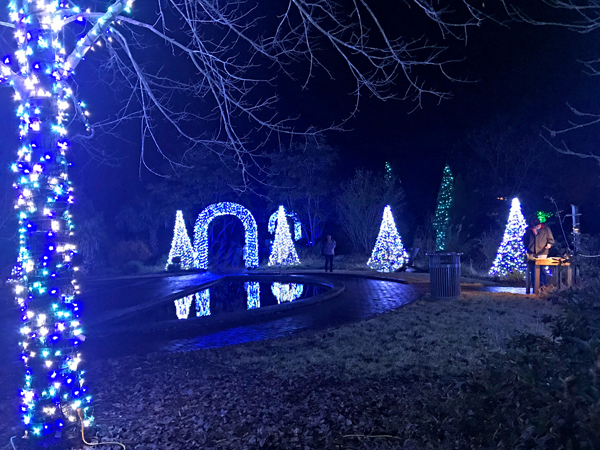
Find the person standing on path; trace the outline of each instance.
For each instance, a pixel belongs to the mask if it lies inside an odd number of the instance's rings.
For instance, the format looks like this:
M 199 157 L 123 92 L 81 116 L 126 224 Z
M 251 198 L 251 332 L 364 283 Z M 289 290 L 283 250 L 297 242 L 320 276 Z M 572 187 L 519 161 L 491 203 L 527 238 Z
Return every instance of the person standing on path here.
M 329 271 L 332 272 L 333 270 L 333 258 L 335 253 L 336 241 L 332 239 L 332 235 L 327 235 L 324 243 L 323 244 L 322 252 L 325 257 L 325 271 L 327 271 L 329 265 Z
M 531 285 L 535 286 L 534 274 L 535 268 L 535 258 L 547 258 L 549 250 L 555 242 L 550 228 L 540 222 L 539 218 L 533 216 L 530 222 L 530 227 L 528 227 L 523 238 L 523 243 L 527 253 L 527 271 L 530 275 L 532 280 Z M 540 286 L 546 286 L 547 280 L 545 266 L 540 271 Z

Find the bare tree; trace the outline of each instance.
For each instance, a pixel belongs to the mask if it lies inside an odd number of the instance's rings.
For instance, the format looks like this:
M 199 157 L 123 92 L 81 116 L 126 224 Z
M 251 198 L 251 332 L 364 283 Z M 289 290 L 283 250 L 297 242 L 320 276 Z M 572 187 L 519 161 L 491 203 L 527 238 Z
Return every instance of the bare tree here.
M 547 8 L 535 8 L 531 11 L 531 5 L 517 4 L 512 4 L 503 0 L 504 8 L 512 19 L 532 24 L 538 26 L 551 26 L 567 28 L 576 32 L 584 34 L 593 32 L 600 28 L 600 0 L 541 0 L 541 3 L 547 5 Z M 572 150 L 566 139 L 571 132 L 585 132 L 591 127 L 600 124 L 600 112 L 591 110 L 586 111 L 572 105 L 566 104 L 573 116 L 564 127 L 545 127 L 541 135 L 548 144 L 557 151 L 566 155 L 576 156 L 585 159 L 591 159 L 600 165 L 600 153 L 594 150 L 585 151 L 581 150 Z M 600 58 L 582 62 L 586 73 L 592 76 L 600 76 Z
M 374 246 L 381 223 L 383 211 L 386 205 L 391 205 L 396 215 L 400 212 L 398 207 L 404 198 L 404 192 L 398 179 L 392 175 L 390 177 L 359 169 L 353 178 L 342 185 L 340 194 L 337 199 L 337 208 L 339 221 L 342 229 L 348 236 L 356 252 L 366 254 L 370 253 Z
M 155 172 L 146 152 L 154 147 L 175 170 L 182 164 L 169 139 L 163 139 L 165 124 L 173 129 L 179 146 L 188 149 L 205 149 L 217 152 L 225 163 L 235 166 L 247 175 L 255 164 L 259 146 L 272 134 L 295 135 L 303 133 L 294 123 L 293 111 L 280 110 L 280 94 L 272 86 L 282 74 L 292 77 L 304 86 L 319 73 L 331 77 L 344 76 L 342 70 L 354 79 L 355 108 L 348 113 L 354 114 L 364 92 L 383 100 L 398 96 L 390 89 L 395 85 L 405 85 L 404 93 L 398 97 L 413 100 L 418 108 L 425 93 L 444 98 L 448 95 L 425 85 L 423 68 L 434 68 L 446 75 L 440 47 L 423 38 L 391 35 L 383 27 L 366 0 L 359 0 L 343 5 L 323 0 L 291 0 L 281 3 L 255 3 L 247 1 L 167 0 L 146 1 L 132 17 L 123 13 L 123 8 L 132 1 L 112 1 L 110 13 L 97 13 L 86 10 L 61 17 L 59 26 L 65 33 L 68 25 L 88 21 L 92 27 L 83 40 L 75 44 L 66 64 L 71 75 L 89 48 L 105 47 L 107 56 L 101 67 L 102 78 L 119 90 L 121 108 L 102 121 L 91 124 L 82 114 L 89 135 L 114 132 L 123 121 L 135 120 L 141 130 L 141 165 Z M 416 21 L 420 14 L 436 23 L 443 35 L 456 35 L 467 26 L 479 23 L 483 15 L 466 1 L 457 10 L 436 6 L 438 2 L 415 0 L 407 4 L 407 12 Z M 3 73 L 16 87 L 26 82 L 6 64 L 1 64 Z M 97 148 L 93 142 L 79 139 L 94 155 L 104 160 L 113 156 L 107 151 Z M 344 122 L 341 118 L 327 128 L 340 128 Z M 339 69 L 334 72 L 325 61 L 333 61 Z M 1 22 L 4 27 L 15 28 L 11 22 Z

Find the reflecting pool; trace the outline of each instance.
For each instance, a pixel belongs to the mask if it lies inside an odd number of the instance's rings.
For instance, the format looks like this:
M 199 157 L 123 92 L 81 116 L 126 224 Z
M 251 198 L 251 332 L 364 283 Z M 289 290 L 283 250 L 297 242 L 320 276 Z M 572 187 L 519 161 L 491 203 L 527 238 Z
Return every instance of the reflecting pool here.
M 177 319 L 182 320 L 216 315 L 255 309 L 301 300 L 321 294 L 328 288 L 318 285 L 294 283 L 251 281 L 244 282 L 238 281 L 220 283 L 198 292 L 155 307 L 150 311 L 143 313 L 141 319 L 152 322 Z

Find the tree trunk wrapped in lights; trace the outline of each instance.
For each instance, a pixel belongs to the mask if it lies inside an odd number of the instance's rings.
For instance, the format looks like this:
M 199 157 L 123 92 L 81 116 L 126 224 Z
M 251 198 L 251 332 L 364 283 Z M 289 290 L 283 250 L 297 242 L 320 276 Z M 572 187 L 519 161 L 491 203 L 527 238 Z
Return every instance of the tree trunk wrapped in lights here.
M 290 233 L 285 211 L 283 206 L 280 206 L 278 211 L 277 222 L 277 227 L 275 231 L 275 236 L 268 264 L 269 266 L 276 265 L 288 265 L 299 264 L 299 260 Z
M 70 109 L 83 114 L 82 106 L 73 96 L 73 90 L 69 84 L 69 77 L 95 40 L 107 30 L 114 17 L 129 7 L 122 1 L 115 2 L 106 14 L 100 16 L 97 22 L 69 54 L 63 45 L 61 29 L 80 14 L 80 9 L 68 3 L 48 0 L 28 1 L 11 0 L 8 5 L 18 47 L 13 58 L 7 56 L 0 65 L 1 78 L 15 90 L 20 141 L 16 162 L 11 166 L 16 178 L 14 185 L 17 198 L 16 207 L 19 220 L 19 251 L 13 279 L 17 301 L 21 311 L 21 358 L 26 368 L 20 409 L 26 436 L 59 436 L 64 427 L 81 419 L 86 427 L 93 421 L 90 408 L 91 399 L 80 367 L 81 357 L 79 347 L 84 338 L 79 317 L 81 308 L 76 298 L 78 287 L 74 277 L 76 258 L 70 207 L 74 200 L 68 169 L 69 144 L 66 127 L 71 118 Z
M 193 267 L 193 248 L 188 234 L 183 216 L 182 211 L 177 211 L 176 216 L 176 220 L 174 230 L 174 235 L 171 246 L 166 267 L 168 268 L 173 262 L 173 258 L 179 257 L 180 261 L 180 266 L 184 269 L 189 269 Z
M 399 234 L 395 225 L 390 206 L 385 206 L 382 222 L 377 240 L 371 256 L 367 264 L 371 268 L 380 272 L 392 272 L 399 269 L 408 262 L 408 255 L 404 248 Z
M 513 198 L 508 220 L 504 235 L 495 259 L 491 268 L 489 274 L 495 276 L 505 276 L 511 273 L 524 273 L 526 269 L 525 257 L 526 251 L 524 246 L 522 240 L 527 228 L 527 225 L 522 213 L 519 199 Z
M 436 251 L 441 251 L 445 250 L 446 244 L 446 237 L 448 228 L 450 224 L 450 217 L 449 212 L 452 204 L 453 182 L 453 177 L 449 166 L 445 166 L 442 180 L 437 200 L 437 205 L 433 224 L 436 234 Z

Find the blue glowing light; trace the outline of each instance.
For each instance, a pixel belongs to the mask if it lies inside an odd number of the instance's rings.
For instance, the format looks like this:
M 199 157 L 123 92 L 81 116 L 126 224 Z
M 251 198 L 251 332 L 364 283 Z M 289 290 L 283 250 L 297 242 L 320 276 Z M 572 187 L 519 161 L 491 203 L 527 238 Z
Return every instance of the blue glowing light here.
M 526 253 L 522 240 L 527 228 L 526 222 L 521 211 L 521 206 L 518 198 L 513 198 L 508 220 L 504 235 L 495 259 L 491 268 L 489 274 L 493 276 L 505 276 L 511 273 L 524 273 L 526 269 L 525 257 Z
M 211 222 L 217 217 L 225 215 L 232 215 L 239 218 L 242 222 L 245 232 L 244 260 L 247 268 L 258 267 L 258 246 L 257 225 L 255 220 L 250 211 L 236 203 L 225 202 L 210 205 L 201 212 L 196 220 L 194 242 L 194 268 L 207 269 L 208 263 L 208 228 Z

